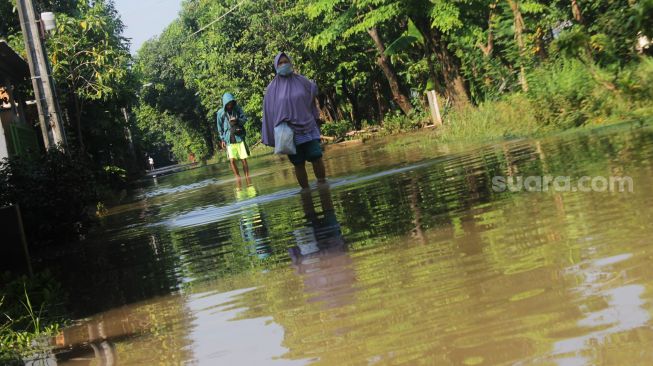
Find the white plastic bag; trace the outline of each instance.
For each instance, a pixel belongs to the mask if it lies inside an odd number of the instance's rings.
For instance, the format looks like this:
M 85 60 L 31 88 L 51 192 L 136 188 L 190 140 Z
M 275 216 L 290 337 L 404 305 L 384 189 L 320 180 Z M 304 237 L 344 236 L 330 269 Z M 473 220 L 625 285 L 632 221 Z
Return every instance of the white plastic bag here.
M 287 122 L 282 122 L 274 128 L 275 142 L 275 149 L 274 154 L 296 155 L 296 147 L 294 141 L 294 132 Z

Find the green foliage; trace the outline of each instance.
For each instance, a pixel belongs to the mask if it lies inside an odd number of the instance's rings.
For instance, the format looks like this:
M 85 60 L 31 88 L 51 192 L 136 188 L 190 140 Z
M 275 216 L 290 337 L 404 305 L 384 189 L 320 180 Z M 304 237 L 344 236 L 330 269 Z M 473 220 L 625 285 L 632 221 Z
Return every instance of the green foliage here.
M 632 97 L 640 114 L 646 110 L 647 86 L 637 80 L 648 78 L 636 65 L 641 60 L 633 47 L 639 35 L 650 35 L 652 0 L 582 1 L 577 15 L 568 1 L 545 2 L 534 0 L 515 2 L 486 0 L 469 2 L 446 0 L 301 0 L 287 1 L 265 0 L 245 2 L 218 22 L 211 23 L 237 3 L 233 0 L 186 1 L 179 16 L 159 37 L 143 44 L 133 65 L 122 34 L 123 26 L 111 1 L 59 0 L 38 2 L 58 13 L 59 29 L 48 42 L 53 69 L 71 121 L 69 141 L 80 146 L 87 140 L 87 151 L 97 167 L 114 166 L 131 171 L 143 164 L 143 152 L 165 161 L 170 150 L 179 162 L 194 157 L 200 161 L 214 155 L 217 139 L 215 118 L 223 92 L 234 92 L 248 117 L 247 140 L 251 146 L 260 140 L 263 94 L 274 73 L 271 59 L 281 49 L 291 55 L 299 72 L 319 83 L 322 119 L 334 124 L 325 126 L 326 134 L 341 135 L 345 125 L 359 130 L 365 120 L 378 125 L 383 119 L 389 132 L 410 129 L 415 118 L 398 116 L 402 93 L 418 109 L 423 102 L 414 96 L 435 88 L 446 105 L 464 105 L 468 98 L 479 107 L 490 101 L 499 102 L 525 89 L 519 79 L 524 76 L 530 87 L 527 97 L 536 109 L 538 119 L 545 126 L 567 128 L 628 115 L 619 104 L 630 105 Z M 0 26 L 0 35 L 21 48 L 18 22 L 11 3 L 2 3 L 0 17 L 9 20 Z M 125 130 L 135 126 L 123 119 L 122 106 L 132 111 L 138 125 L 133 130 L 136 154 L 126 147 Z M 383 47 L 387 68 L 380 67 Z M 373 29 L 379 36 L 375 41 L 369 32 Z M 395 75 L 395 81 L 388 74 L 389 68 Z
M 485 142 L 500 139 L 527 136 L 541 131 L 543 127 L 533 112 L 534 105 L 524 95 L 516 95 L 504 100 L 484 103 L 476 107 L 469 106 L 465 108 L 454 110 L 446 116 L 446 122 L 438 137 L 439 141 L 450 143 L 462 143 Z
M 445 33 L 461 27 L 463 26 L 463 22 L 460 16 L 460 10 L 457 5 L 453 2 L 445 0 L 438 0 L 433 2 L 430 15 L 433 27 L 438 29 Z
M 637 101 L 650 103 L 653 99 L 653 58 L 649 57 L 643 57 L 641 61 L 628 66 L 620 76 L 619 81 L 620 86 L 629 97 Z
M 128 67 L 130 60 L 127 44 L 121 35 L 123 26 L 117 15 L 112 3 L 105 1 L 79 1 L 76 16 L 64 14 L 59 14 L 57 18 L 57 29 L 48 39 L 48 49 L 54 75 L 59 81 L 65 80 L 67 86 L 64 90 L 66 94 L 71 93 L 84 100 L 94 100 L 105 99 L 118 96 L 128 77 Z
M 595 65 L 588 65 L 576 59 L 562 59 L 557 62 L 533 70 L 529 79 L 530 89 L 528 93 L 514 95 L 499 101 L 483 103 L 479 106 L 453 110 L 445 116 L 445 125 L 438 136 L 439 140 L 445 142 L 471 142 L 516 137 L 520 137 L 583 126 L 601 124 L 626 120 L 643 120 L 653 112 L 653 78 L 653 59 L 643 58 L 618 72 L 617 76 Z M 610 83 L 612 79 L 616 80 L 615 84 Z
M 407 115 L 403 114 L 398 111 L 393 111 L 395 112 L 390 112 L 384 117 L 383 124 L 384 129 L 388 132 L 392 133 L 396 133 L 413 129 L 421 127 L 426 124 L 427 118 L 424 114 L 417 112 Z
M 24 276 L 16 277 L 7 272 L 0 276 L 0 281 L 2 288 L 0 295 L 0 354 L 0 362 L 4 365 L 22 365 L 21 359 L 47 350 L 48 338 L 58 332 L 59 324 L 63 323 L 63 317 L 65 310 L 63 306 L 66 296 L 59 283 L 55 281 L 49 272 L 45 271 L 36 274 L 31 277 Z M 40 343 L 43 347 L 38 346 Z
M 115 189 L 122 189 L 126 187 L 128 175 L 126 170 L 121 168 L 117 166 L 113 166 L 109 165 L 103 167 L 103 173 L 102 179 L 111 187 Z
M 186 161 L 191 155 L 201 160 L 207 159 L 211 154 L 213 145 L 212 131 L 215 126 L 215 118 L 203 108 L 197 91 L 184 80 L 184 68 L 189 69 L 189 65 L 182 67 L 182 61 L 179 52 L 179 44 L 183 43 L 187 37 L 181 23 L 176 22 L 166 29 L 162 35 L 157 39 L 146 42 L 140 50 L 134 68 L 142 83 L 138 106 L 135 112 L 138 127 L 147 150 L 152 151 L 160 150 L 165 146 L 169 146 L 178 161 Z
M 653 0 L 640 0 L 635 2 L 630 12 L 629 13 L 628 26 L 633 28 L 639 31 L 644 35 L 650 38 L 653 38 L 653 16 L 650 14 L 653 14 Z
M 21 209 L 28 242 L 44 244 L 54 242 L 61 243 L 78 240 L 92 220 L 92 214 L 89 210 L 97 201 L 96 180 L 88 161 L 65 154 L 57 150 L 53 150 L 39 159 L 30 161 L 19 158 L 4 161 L 0 163 L 0 206 L 19 204 Z
M 407 50 L 411 45 L 416 44 L 424 45 L 425 39 L 423 35 L 415 25 L 413 21 L 409 19 L 407 29 L 402 35 L 389 45 L 386 49 L 385 54 L 389 56 L 398 54 L 400 52 Z
M 610 115 L 616 105 L 615 96 L 600 82 L 600 78 L 607 79 L 610 75 L 602 75 L 606 72 L 593 66 L 588 66 L 577 60 L 571 59 L 547 66 L 534 71 L 531 77 L 528 97 L 532 101 L 535 114 L 541 124 L 554 126 L 561 129 L 576 127 L 583 125 L 589 122 L 595 122 L 595 118 Z
M 65 125 L 68 143 L 73 150 L 77 150 L 91 158 L 93 170 L 102 175 L 102 167 L 106 165 L 118 166 L 132 173 L 139 171 L 143 163 L 140 159 L 136 160 L 139 148 L 129 141 L 127 130 L 132 128 L 131 120 L 125 120 L 124 108 L 128 111 L 135 95 L 135 77 L 131 70 L 131 57 L 128 51 L 128 42 L 122 35 L 123 25 L 112 1 L 106 0 L 95 1 L 57 0 L 43 0 L 35 2 L 37 12 L 51 11 L 56 14 L 58 27 L 55 31 L 48 34 L 46 44 L 60 103 L 66 117 Z M 14 8 L 15 1 L 0 4 L 0 38 L 6 38 L 18 53 L 25 55 L 24 44 L 17 13 Z M 30 89 L 32 84 L 26 83 L 21 86 Z
M 200 161 L 209 157 L 210 151 L 207 143 L 200 131 L 195 130 L 190 122 L 185 121 L 179 116 L 167 111 L 161 112 L 155 108 L 147 105 L 140 105 L 136 110 L 136 119 L 146 145 L 152 152 L 162 148 L 166 145 L 171 146 L 172 152 L 178 161 L 186 161 L 191 153 Z
M 334 137 L 338 140 L 344 138 L 347 132 L 351 130 L 353 127 L 350 121 L 344 120 L 339 121 L 335 121 L 321 125 L 321 131 L 323 135 L 328 136 Z

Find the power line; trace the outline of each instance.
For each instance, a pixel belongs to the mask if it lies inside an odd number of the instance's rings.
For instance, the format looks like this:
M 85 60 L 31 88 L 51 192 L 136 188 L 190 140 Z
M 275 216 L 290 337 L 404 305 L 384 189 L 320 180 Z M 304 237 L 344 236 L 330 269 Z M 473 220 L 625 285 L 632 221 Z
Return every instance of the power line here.
M 230 9 L 225 13 L 213 21 L 198 30 L 190 35 L 189 38 L 201 32 L 220 20 L 232 12 L 245 2 L 247 0 L 242 0 Z

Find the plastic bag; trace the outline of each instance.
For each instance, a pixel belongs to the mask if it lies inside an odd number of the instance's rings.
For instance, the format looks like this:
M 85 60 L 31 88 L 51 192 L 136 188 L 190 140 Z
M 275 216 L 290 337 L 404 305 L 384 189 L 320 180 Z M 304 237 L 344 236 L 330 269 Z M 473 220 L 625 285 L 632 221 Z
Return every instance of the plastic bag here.
M 282 122 L 274 128 L 275 144 L 275 149 L 274 153 L 277 154 L 296 155 L 296 147 L 294 141 L 294 132 L 287 122 Z

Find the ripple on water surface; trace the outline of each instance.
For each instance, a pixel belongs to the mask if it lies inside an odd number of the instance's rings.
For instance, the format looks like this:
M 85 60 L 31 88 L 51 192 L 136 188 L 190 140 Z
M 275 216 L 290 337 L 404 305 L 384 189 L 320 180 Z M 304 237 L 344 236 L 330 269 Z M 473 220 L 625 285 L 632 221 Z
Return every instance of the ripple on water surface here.
M 56 342 L 65 347 L 58 351 L 59 364 L 77 364 L 83 359 L 109 357 L 121 365 L 166 364 L 312 364 L 561 365 L 653 365 L 653 276 L 652 222 L 653 131 L 624 129 L 534 140 L 509 142 L 451 154 L 424 141 L 405 145 L 375 143 L 327 151 L 327 164 L 332 184 L 301 195 L 294 186 L 292 171 L 275 157 L 264 157 L 252 165 L 260 168 L 251 183 L 227 181 L 225 167 L 212 167 L 160 180 L 136 193 L 139 199 L 108 217 L 95 237 L 65 263 L 78 274 L 71 289 L 78 315 L 88 318 L 65 330 Z M 633 177 L 633 193 L 493 192 L 492 177 L 499 175 L 603 175 L 616 174 Z

